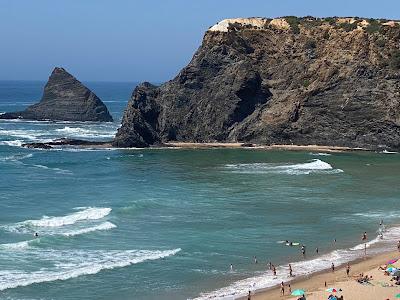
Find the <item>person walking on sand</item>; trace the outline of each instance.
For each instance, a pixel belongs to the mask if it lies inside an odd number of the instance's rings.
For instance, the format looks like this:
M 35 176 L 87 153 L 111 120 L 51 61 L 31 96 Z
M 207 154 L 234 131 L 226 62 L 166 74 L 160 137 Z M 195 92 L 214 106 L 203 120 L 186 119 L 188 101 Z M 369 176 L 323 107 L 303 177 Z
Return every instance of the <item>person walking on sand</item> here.
M 293 272 L 291 264 L 289 262 L 289 276 L 292 277 L 293 277 Z
M 346 268 L 346 273 L 349 278 L 350 269 L 350 265 L 348 262 Z
M 285 289 L 283 280 L 280 285 L 281 289 L 281 295 L 283 296 L 285 293 Z
M 332 272 L 335 272 L 335 266 L 333 262 L 332 261 L 331 268 Z

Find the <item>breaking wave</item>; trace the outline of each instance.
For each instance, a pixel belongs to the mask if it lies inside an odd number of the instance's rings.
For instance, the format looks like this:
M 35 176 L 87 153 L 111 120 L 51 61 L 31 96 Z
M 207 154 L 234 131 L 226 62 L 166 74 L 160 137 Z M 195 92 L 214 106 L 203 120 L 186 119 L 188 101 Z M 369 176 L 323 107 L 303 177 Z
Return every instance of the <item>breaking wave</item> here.
M 272 173 L 279 174 L 300 175 L 304 175 L 316 173 L 334 174 L 344 172 L 340 169 L 334 169 L 330 164 L 318 159 L 315 159 L 309 162 L 297 164 L 286 164 L 264 163 L 235 164 L 228 164 L 224 167 L 234 173 L 255 174 L 265 174 Z
M 159 250 L 126 250 L 126 251 L 112 250 L 108 251 L 104 250 L 48 250 L 40 249 L 40 251 L 34 249 L 29 251 L 29 256 L 21 257 L 18 252 L 12 253 L 16 258 L 33 260 L 39 262 L 43 265 L 50 266 L 31 271 L 26 271 L 18 269 L 12 270 L 4 269 L 0 270 L 0 291 L 33 284 L 61 280 L 66 280 L 80 276 L 96 274 L 103 270 L 119 268 L 137 264 L 145 261 L 162 259 L 176 254 L 182 249 L 176 249 L 163 251 Z M 0 251 L 0 259 L 3 254 Z
M 39 228 L 51 228 L 60 227 L 68 225 L 72 225 L 78 222 L 91 220 L 95 220 L 102 219 L 110 213 L 112 209 L 110 208 L 103 208 L 89 207 L 65 216 L 54 217 L 44 216 L 38 220 L 28 220 L 10 225 L 4 227 L 9 231 L 19 233 L 30 233 L 35 230 Z
M 89 227 L 61 233 L 61 235 L 66 236 L 74 236 L 88 233 L 96 231 L 100 231 L 109 230 L 117 227 L 116 225 L 110 222 L 106 222 L 90 227 Z

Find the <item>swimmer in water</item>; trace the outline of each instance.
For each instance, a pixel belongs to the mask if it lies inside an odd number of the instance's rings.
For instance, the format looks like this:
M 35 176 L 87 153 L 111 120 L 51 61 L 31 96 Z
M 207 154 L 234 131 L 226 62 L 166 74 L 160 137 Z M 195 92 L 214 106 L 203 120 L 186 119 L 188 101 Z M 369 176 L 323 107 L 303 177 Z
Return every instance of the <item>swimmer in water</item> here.
M 34 237 L 39 237 L 38 233 L 36 231 L 34 234 Z

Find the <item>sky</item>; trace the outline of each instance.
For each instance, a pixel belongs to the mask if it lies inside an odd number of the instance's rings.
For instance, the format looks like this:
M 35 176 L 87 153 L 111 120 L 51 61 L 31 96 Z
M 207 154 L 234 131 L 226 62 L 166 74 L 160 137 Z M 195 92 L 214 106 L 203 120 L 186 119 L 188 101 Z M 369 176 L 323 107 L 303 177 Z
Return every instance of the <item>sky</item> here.
M 62 66 L 82 81 L 123 81 L 134 82 L 141 81 L 162 82 L 173 78 L 190 60 L 197 48 L 201 45 L 202 37 L 208 28 L 222 19 L 240 17 L 275 17 L 291 15 L 302 16 L 359 16 L 392 19 L 400 19 L 400 0 L 253 0 L 73 0 L 0 0 L 0 80 L 46 80 L 55 66 Z

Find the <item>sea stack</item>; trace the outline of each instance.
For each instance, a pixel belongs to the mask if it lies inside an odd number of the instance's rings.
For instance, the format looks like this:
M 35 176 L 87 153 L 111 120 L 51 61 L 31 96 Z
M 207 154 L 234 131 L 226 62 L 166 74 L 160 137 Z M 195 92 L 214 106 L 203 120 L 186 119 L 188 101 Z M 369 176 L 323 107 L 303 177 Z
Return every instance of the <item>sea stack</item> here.
M 112 122 L 113 119 L 104 103 L 91 91 L 73 76 L 67 72 L 64 68 L 56 67 L 53 71 L 44 89 L 43 96 L 39 103 L 29 106 L 24 111 L 7 113 L 0 115 L 0 119 L 16 119 L 39 120 L 70 121 L 89 121 Z
M 140 85 L 134 92 L 113 145 L 124 147 L 142 146 L 171 141 L 188 142 L 243 142 L 261 144 L 285 144 L 357 147 L 372 149 L 400 149 L 400 49 L 398 41 L 400 37 L 400 23 L 396 21 L 356 18 L 342 18 L 285 17 L 276 19 L 256 18 L 226 19 L 209 28 L 205 34 L 202 44 L 188 65 L 173 79 L 158 87 L 147 84 Z

